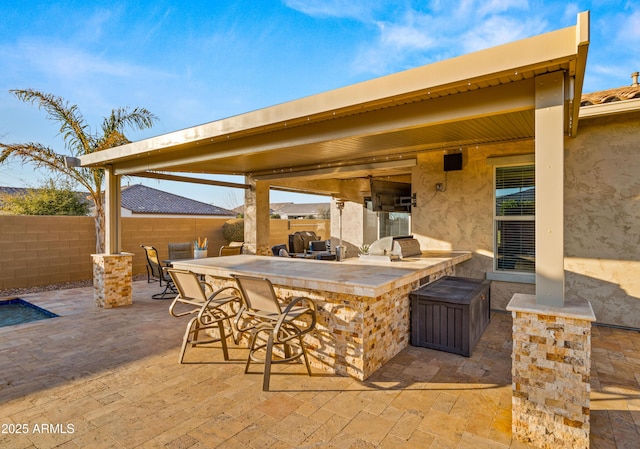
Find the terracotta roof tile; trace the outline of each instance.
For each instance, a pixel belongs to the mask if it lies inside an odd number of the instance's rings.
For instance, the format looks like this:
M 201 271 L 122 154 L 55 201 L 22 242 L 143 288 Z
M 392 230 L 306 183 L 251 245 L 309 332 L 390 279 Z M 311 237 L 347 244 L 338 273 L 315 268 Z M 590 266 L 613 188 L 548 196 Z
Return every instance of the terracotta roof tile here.
M 629 86 L 605 90 L 582 95 L 580 105 L 584 106 L 607 103 L 617 101 L 623 101 L 638 98 L 640 98 L 640 85 L 638 86 Z

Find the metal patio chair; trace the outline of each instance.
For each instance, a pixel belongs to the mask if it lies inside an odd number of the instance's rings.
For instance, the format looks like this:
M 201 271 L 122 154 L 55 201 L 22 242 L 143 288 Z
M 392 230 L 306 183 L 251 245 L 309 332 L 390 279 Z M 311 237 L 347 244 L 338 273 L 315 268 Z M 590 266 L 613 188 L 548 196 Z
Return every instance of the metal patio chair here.
M 193 259 L 194 256 L 192 244 L 191 242 L 181 242 L 179 243 L 168 243 L 168 259 L 171 261 L 187 259 Z
M 243 244 L 239 244 L 241 245 L 234 245 L 222 246 L 219 250 L 219 256 L 241 255 L 242 253 L 243 248 Z
M 179 363 L 183 363 L 184 356 L 188 345 L 195 347 L 199 345 L 208 345 L 212 343 L 220 342 L 225 360 L 229 360 L 227 339 L 231 336 L 237 345 L 237 338 L 233 330 L 231 319 L 235 317 L 240 309 L 240 293 L 234 286 L 222 288 L 207 295 L 206 290 L 213 291 L 210 285 L 200 281 L 199 277 L 195 273 L 185 270 L 167 269 L 178 291 L 178 294 L 169 308 L 169 312 L 172 316 L 179 317 L 189 315 L 194 315 L 187 324 L 179 357 Z M 211 335 L 216 331 L 218 335 Z
M 173 299 L 177 293 L 173 282 L 170 276 L 164 270 L 160 263 L 157 249 L 152 246 L 141 245 L 145 252 L 147 263 L 147 269 L 148 283 L 158 281 L 161 288 L 164 281 L 164 290 L 160 293 L 152 295 L 153 299 L 163 300 L 168 299 Z
M 307 372 L 311 377 L 311 371 L 303 336 L 315 329 L 316 319 L 316 305 L 310 298 L 302 297 L 296 297 L 287 305 L 281 304 L 277 297 L 272 284 L 269 279 L 242 275 L 231 275 L 236 281 L 242 296 L 242 307 L 236 318 L 235 324 L 238 332 L 251 332 L 249 343 L 249 354 L 245 368 L 245 373 L 249 373 L 249 366 L 252 361 L 264 363 L 263 386 L 263 391 L 268 391 L 272 364 L 289 362 L 302 357 L 306 366 Z M 282 348 L 283 358 L 274 359 L 273 350 L 274 346 Z M 257 355 L 264 350 L 264 358 Z

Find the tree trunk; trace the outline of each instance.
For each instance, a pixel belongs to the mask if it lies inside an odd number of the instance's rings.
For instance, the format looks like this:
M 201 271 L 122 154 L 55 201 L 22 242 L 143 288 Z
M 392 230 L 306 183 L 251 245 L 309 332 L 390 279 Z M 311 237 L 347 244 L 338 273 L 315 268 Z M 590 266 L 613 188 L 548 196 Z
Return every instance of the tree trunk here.
M 104 246 L 105 238 L 105 230 L 104 225 L 105 217 L 104 210 L 102 205 L 96 204 L 95 213 L 95 222 L 96 244 L 96 254 L 103 254 L 105 250 Z

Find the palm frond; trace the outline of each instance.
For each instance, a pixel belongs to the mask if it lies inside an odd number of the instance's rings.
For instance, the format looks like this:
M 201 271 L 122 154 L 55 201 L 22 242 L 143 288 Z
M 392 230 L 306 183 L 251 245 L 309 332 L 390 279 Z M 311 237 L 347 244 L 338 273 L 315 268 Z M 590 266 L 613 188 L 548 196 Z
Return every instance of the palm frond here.
M 24 163 L 32 163 L 38 168 L 46 168 L 65 175 L 79 183 L 90 191 L 97 188 L 92 182 L 93 176 L 92 171 L 98 171 L 102 172 L 102 170 L 83 168 L 70 168 L 65 165 L 64 159 L 64 155 L 57 154 L 54 150 L 41 144 L 37 143 L 5 144 L 0 143 L 0 149 L 2 149 L 0 156 L 0 164 L 9 157 L 15 157 L 19 159 Z M 101 184 L 97 186 L 100 188 Z
M 95 143 L 94 151 L 100 151 L 106 149 L 111 148 L 129 143 L 131 142 L 125 135 L 118 131 L 112 131 L 108 134 L 104 132 L 103 136 L 96 140 Z
M 60 132 L 63 137 L 68 155 L 61 154 L 46 146 L 37 143 L 7 144 L 0 142 L 0 165 L 12 156 L 21 159 L 23 163 L 31 162 L 38 168 L 43 167 L 67 176 L 87 189 L 95 203 L 96 235 L 96 252 L 103 252 L 104 228 L 104 213 L 102 188 L 105 174 L 102 168 L 77 167 L 73 168 L 65 166 L 65 156 L 78 156 L 122 145 L 130 142 L 125 135 L 126 128 L 143 129 L 152 127 L 157 118 L 144 108 L 136 108 L 131 111 L 127 108 L 114 109 L 109 116 L 104 119 L 102 126 L 102 134 L 92 134 L 89 127 L 75 105 L 71 105 L 60 97 L 30 89 L 10 90 L 19 100 L 31 103 L 46 111 L 48 119 L 59 122 Z
M 104 118 L 102 125 L 102 132 L 103 136 L 108 137 L 105 141 L 109 141 L 111 145 L 118 140 L 115 137 L 119 135 L 125 139 L 113 146 L 121 145 L 125 143 L 129 143 L 129 140 L 124 137 L 124 132 L 127 128 L 140 130 L 152 127 L 157 120 L 156 116 L 146 109 L 137 107 L 131 111 L 127 108 L 122 108 L 114 109 L 109 116 Z M 105 149 L 111 146 L 106 146 Z
M 88 153 L 91 147 L 90 140 L 89 128 L 81 114 L 79 113 L 76 105 L 69 106 L 69 103 L 62 98 L 54 95 L 41 92 L 34 89 L 17 89 L 9 91 L 22 101 L 37 104 L 40 109 L 44 109 L 47 113 L 47 118 L 60 123 L 60 132 L 68 148 L 76 155 Z

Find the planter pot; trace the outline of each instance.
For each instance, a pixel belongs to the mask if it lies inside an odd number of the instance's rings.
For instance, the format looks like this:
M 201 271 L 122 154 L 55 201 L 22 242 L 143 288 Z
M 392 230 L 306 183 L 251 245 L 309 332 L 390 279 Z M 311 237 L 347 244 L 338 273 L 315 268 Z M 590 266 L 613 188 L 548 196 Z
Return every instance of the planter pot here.
M 205 250 L 196 250 L 198 249 L 194 250 L 194 257 L 195 259 L 204 258 L 208 257 L 208 250 L 204 249 Z

